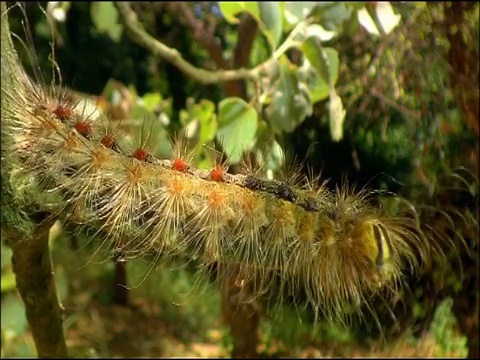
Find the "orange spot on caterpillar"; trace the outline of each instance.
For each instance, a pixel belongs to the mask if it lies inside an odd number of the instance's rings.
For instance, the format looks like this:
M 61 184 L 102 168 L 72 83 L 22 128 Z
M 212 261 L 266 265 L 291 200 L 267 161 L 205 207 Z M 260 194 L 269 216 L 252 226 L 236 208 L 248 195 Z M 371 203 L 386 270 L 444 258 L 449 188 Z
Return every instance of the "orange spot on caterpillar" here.
M 91 124 L 87 122 L 80 121 L 75 123 L 74 127 L 78 133 L 79 133 L 84 136 L 90 135 L 92 131 L 92 126 Z
M 167 183 L 168 191 L 172 194 L 178 195 L 182 193 L 184 190 L 184 185 L 178 180 L 174 178 L 175 179 L 172 179 Z
M 108 148 L 113 148 L 115 144 L 115 138 L 111 135 L 105 135 L 101 140 L 101 144 Z
M 185 171 L 188 165 L 183 159 L 179 158 L 178 158 L 174 160 L 172 164 L 172 169 L 176 171 L 182 172 Z
M 212 207 L 217 208 L 218 208 L 224 205 L 224 196 L 218 192 L 216 191 L 214 191 L 210 194 L 209 199 L 209 203 Z
M 223 171 L 221 167 L 220 166 L 216 166 L 215 168 L 211 170 L 210 175 L 211 180 L 219 182 L 223 180 Z
M 53 112 L 57 118 L 63 121 L 68 119 L 72 117 L 73 115 L 73 110 L 70 108 L 62 106 L 59 105 Z
M 148 155 L 148 152 L 144 149 L 140 148 L 136 150 L 135 151 L 133 155 L 137 160 L 144 161 Z

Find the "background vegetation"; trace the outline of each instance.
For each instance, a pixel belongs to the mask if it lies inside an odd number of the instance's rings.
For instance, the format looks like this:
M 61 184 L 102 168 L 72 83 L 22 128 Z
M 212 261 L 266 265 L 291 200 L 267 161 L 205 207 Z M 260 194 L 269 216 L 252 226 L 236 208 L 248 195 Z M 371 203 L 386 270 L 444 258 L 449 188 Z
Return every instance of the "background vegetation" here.
M 211 167 L 211 148 L 221 149 L 234 172 L 244 152 L 266 163 L 266 170 L 280 174 L 285 167 L 283 156 L 303 160 L 316 172 L 332 179 L 333 187 L 345 177 L 358 184 L 398 192 L 414 202 L 456 207 L 461 212 L 472 211 L 474 202 L 445 193 L 441 177 L 462 166 L 478 177 L 478 107 L 479 3 L 410 3 L 344 2 L 300 3 L 137 2 L 130 4 L 147 33 L 178 52 L 195 68 L 210 70 L 258 69 L 254 79 L 239 76 L 228 82 L 207 81 L 179 69 L 179 65 L 138 44 L 124 23 L 120 8 L 109 2 L 43 2 L 44 14 L 36 2 L 24 4 L 38 60 L 30 59 L 19 41 L 15 43 L 27 71 L 37 62 L 44 81 L 51 82 L 50 42 L 54 39 L 55 59 L 62 72 L 62 84 L 83 99 L 109 112 L 114 121 L 151 119 L 159 124 L 157 136 L 159 155 L 168 156 L 168 136 L 186 130 L 196 148 L 195 163 L 200 167 Z M 234 344 L 229 327 L 222 322 L 220 292 L 209 284 L 194 290 L 191 272 L 175 269 L 174 265 L 155 268 L 146 276 L 151 259 L 140 259 L 126 263 L 91 258 L 94 247 L 80 238 L 73 241 L 54 225 L 50 241 L 58 294 L 65 309 L 64 326 L 68 348 L 75 356 L 228 356 Z M 434 276 L 415 281 L 413 299 L 385 333 L 397 335 L 382 343 L 367 320 L 348 329 L 320 324 L 313 334 L 309 313 L 299 315 L 289 307 L 262 319 L 258 352 L 264 356 L 327 356 L 378 355 L 467 356 L 478 346 L 478 288 L 473 285 L 478 277 L 478 238 L 468 238 L 471 253 L 463 259 L 464 278 L 454 276 L 447 285 L 437 283 Z M 9 248 L 2 245 L 2 356 L 33 356 L 35 352 L 11 268 Z M 23 38 L 22 13 L 15 7 L 9 14 L 11 30 Z M 127 293 L 116 285 L 120 280 L 132 289 Z

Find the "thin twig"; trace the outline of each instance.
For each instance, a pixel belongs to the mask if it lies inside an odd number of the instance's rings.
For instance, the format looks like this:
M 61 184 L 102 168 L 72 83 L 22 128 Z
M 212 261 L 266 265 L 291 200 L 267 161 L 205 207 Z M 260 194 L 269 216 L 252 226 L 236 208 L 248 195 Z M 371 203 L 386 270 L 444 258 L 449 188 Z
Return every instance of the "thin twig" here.
M 381 101 L 385 104 L 391 107 L 405 115 L 405 116 L 410 117 L 417 119 L 421 119 L 421 112 L 422 111 L 418 110 L 409 109 L 401 105 L 387 97 L 383 94 L 378 91 L 374 88 L 370 89 L 370 94 Z

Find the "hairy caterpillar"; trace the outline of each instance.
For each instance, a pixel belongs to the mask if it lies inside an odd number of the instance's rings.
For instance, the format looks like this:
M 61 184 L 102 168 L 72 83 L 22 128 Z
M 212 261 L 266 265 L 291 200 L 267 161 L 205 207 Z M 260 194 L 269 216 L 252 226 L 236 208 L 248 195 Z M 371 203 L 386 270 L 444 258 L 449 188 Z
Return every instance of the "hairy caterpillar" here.
M 368 300 L 368 296 L 384 286 L 396 287 L 401 281 L 404 268 L 419 268 L 421 260 L 429 259 L 430 248 L 420 229 L 414 213 L 393 215 L 368 202 L 373 193 L 366 190 L 358 191 L 345 185 L 332 192 L 318 179 L 303 178 L 292 185 L 281 181 L 261 179 L 254 171 L 233 175 L 220 165 L 207 170 L 196 169 L 185 152 L 177 151 L 171 159 L 158 159 L 151 147 L 149 130 L 140 138 L 127 136 L 112 125 L 107 116 L 83 109 L 50 86 L 39 85 L 23 74 L 17 79 L 16 92 L 2 88 L 2 93 L 11 105 L 2 116 L 2 133 L 12 139 L 9 151 L 21 164 L 18 174 L 29 187 L 48 196 L 38 196 L 35 205 L 68 221 L 94 229 L 114 251 L 130 256 L 153 251 L 169 256 L 181 255 L 207 265 L 219 262 L 241 263 L 245 281 L 255 282 L 254 290 L 260 294 L 268 292 L 274 285 L 273 278 L 290 279 L 286 292 L 294 297 L 300 288 L 304 289 L 308 302 L 329 318 L 342 318 L 344 304 L 358 305 Z

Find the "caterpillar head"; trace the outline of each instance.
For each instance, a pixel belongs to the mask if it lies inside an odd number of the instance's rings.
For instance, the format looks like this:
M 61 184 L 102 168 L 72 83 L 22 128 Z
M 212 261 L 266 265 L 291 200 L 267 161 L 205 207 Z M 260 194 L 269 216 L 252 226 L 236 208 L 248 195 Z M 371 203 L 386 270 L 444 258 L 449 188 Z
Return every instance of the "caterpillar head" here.
M 370 192 L 349 192 L 344 190 L 335 192 L 334 200 L 318 218 L 316 232 L 316 246 L 309 256 L 310 260 L 301 265 L 305 270 L 301 270 L 308 278 L 306 291 L 312 305 L 322 311 L 327 317 L 337 320 L 345 315 L 341 312 L 346 308 L 359 309 L 359 305 L 368 302 L 368 298 L 385 286 L 396 289 L 406 270 L 416 270 L 426 252 L 424 240 L 419 230 L 414 216 L 399 215 L 395 216 L 387 214 L 380 208 L 369 203 Z M 305 269 L 310 265 L 312 269 Z

